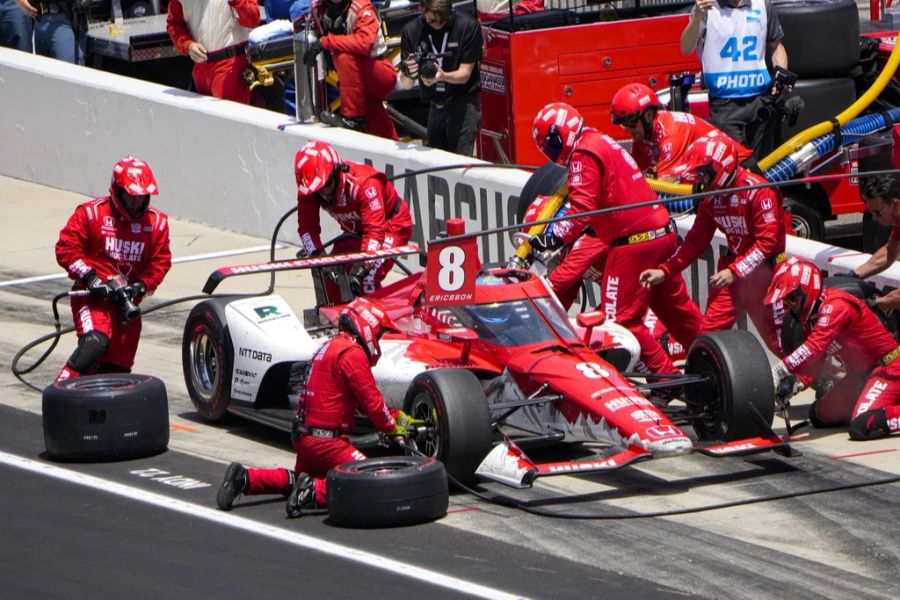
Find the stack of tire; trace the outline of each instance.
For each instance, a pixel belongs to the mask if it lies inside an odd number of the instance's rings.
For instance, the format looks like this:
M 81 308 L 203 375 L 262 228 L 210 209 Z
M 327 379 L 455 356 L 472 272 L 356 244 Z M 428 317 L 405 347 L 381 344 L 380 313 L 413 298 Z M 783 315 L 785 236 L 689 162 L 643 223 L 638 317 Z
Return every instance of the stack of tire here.
M 45 446 L 49 456 L 57 460 L 68 461 L 103 462 L 138 458 L 157 454 L 167 449 L 169 438 L 169 424 L 167 394 L 164 382 L 149 375 L 127 374 L 110 374 L 79 377 L 56 382 L 44 389 L 42 403 L 42 415 Z

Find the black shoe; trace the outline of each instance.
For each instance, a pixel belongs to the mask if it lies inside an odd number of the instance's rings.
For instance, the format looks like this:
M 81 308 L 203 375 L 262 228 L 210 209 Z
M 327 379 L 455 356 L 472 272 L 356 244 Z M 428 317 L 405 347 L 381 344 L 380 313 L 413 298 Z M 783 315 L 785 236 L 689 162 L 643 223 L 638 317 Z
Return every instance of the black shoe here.
M 287 498 L 286 505 L 286 513 L 289 518 L 296 518 L 301 516 L 303 507 L 314 504 L 315 502 L 315 486 L 314 479 L 305 473 L 299 473 L 294 480 L 293 486 Z
M 331 126 L 345 128 L 357 131 L 364 132 L 364 117 L 346 117 L 338 112 L 322 111 L 319 116 L 319 120 L 324 123 Z
M 216 499 L 219 509 L 227 511 L 230 510 L 235 499 L 247 491 L 249 487 L 249 479 L 247 470 L 239 463 L 233 462 L 228 467 L 222 482 L 217 493 Z

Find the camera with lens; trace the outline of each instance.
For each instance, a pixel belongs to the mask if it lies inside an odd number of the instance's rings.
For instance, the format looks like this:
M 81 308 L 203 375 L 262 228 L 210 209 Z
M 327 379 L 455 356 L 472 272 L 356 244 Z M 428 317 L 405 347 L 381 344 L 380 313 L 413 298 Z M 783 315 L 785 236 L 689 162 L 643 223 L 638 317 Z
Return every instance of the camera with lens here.
M 438 69 L 437 60 L 450 56 L 451 52 L 441 53 L 435 53 L 429 46 L 428 42 L 423 40 L 415 51 L 413 56 L 418 68 L 419 76 L 428 79 L 432 79 L 437 75 Z
M 799 114 L 804 105 L 803 100 L 797 96 L 792 96 L 793 88 L 797 80 L 796 74 L 779 66 L 775 68 L 769 92 L 760 97 L 761 103 L 757 113 L 757 119 L 761 121 L 767 121 L 778 115 L 787 120 L 790 127 L 795 125 Z
M 118 308 L 118 318 L 121 323 L 126 324 L 131 322 L 141 316 L 141 309 L 132 301 L 132 290 L 123 274 L 110 275 L 106 282 L 110 290 L 110 296 L 115 302 Z

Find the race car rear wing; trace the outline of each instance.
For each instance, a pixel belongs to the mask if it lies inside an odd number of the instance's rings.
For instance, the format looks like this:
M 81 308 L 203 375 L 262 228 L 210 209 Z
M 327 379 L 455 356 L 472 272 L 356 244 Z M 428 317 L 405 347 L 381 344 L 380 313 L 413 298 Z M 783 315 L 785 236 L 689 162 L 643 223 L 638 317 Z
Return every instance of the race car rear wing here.
M 358 262 L 400 257 L 420 253 L 419 248 L 412 243 L 394 248 L 380 250 L 314 257 L 309 258 L 222 267 L 210 274 L 202 290 L 206 294 L 212 294 L 221 282 L 228 277 L 243 275 L 339 266 Z

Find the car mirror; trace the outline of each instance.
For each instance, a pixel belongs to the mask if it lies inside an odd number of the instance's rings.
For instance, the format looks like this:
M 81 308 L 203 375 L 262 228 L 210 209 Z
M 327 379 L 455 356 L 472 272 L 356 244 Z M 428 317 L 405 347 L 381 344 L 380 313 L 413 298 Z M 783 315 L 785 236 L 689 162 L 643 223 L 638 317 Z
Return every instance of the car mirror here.
M 460 327 L 446 327 L 437 329 L 436 333 L 439 339 L 446 342 L 459 343 L 463 344 L 460 360 L 463 362 L 468 362 L 470 352 L 472 343 L 478 339 L 478 335 L 472 330 L 466 327 L 458 326 Z
M 596 310 L 579 313 L 576 317 L 576 321 L 579 326 L 585 329 L 584 342 L 585 346 L 590 346 L 590 341 L 592 336 L 592 332 L 595 327 L 602 325 L 605 321 L 605 314 L 601 311 Z

